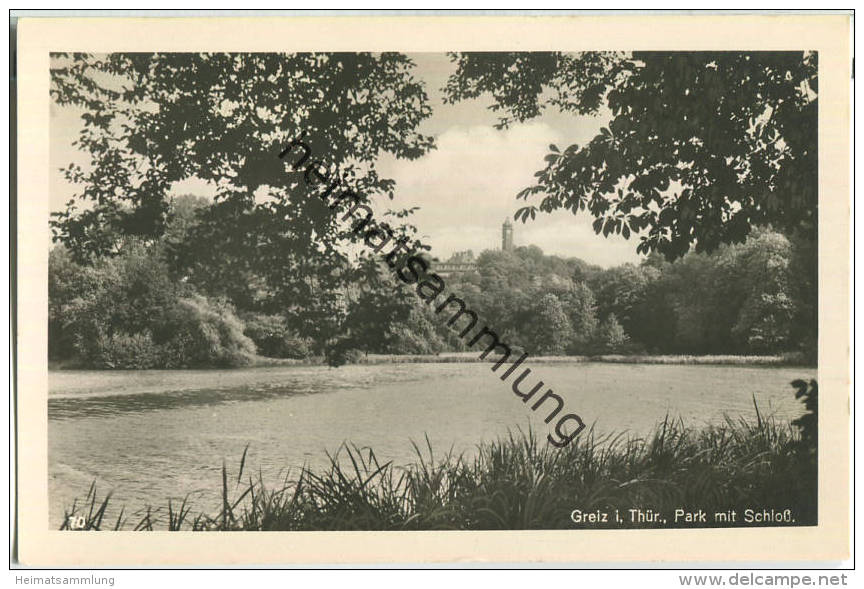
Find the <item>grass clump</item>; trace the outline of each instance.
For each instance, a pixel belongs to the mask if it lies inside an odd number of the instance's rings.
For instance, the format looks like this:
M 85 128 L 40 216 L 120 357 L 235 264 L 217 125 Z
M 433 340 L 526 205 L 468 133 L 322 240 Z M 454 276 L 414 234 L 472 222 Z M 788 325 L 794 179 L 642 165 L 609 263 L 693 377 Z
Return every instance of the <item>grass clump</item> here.
M 331 457 L 329 468 L 316 472 L 302 468 L 293 479 L 288 473 L 278 486 L 268 486 L 260 472 L 254 477 L 246 472 L 247 450 L 243 454 L 236 477 L 222 466 L 222 505 L 211 514 L 202 513 L 190 520 L 191 509 L 185 500 L 178 508 L 170 502 L 166 509 L 141 511 L 135 530 L 151 530 L 157 527 L 176 530 L 463 530 L 657 527 L 657 523 L 630 522 L 629 509 L 654 510 L 667 519 L 666 527 L 703 527 L 758 524 L 742 522 L 744 509 L 791 511 L 796 526 L 817 524 L 817 469 L 813 420 L 806 420 L 807 433 L 800 419 L 794 425 L 763 416 L 757 408 L 756 421 L 727 418 L 724 423 L 702 429 L 687 428 L 680 420 L 664 419 L 649 436 L 597 436 L 593 429 L 564 449 L 553 448 L 532 431 L 518 431 L 496 441 L 480 444 L 472 458 L 450 452 L 436 457 L 428 438 L 423 449 L 415 444 L 416 462 L 405 467 L 379 461 L 373 450 L 345 444 Z M 67 510 L 66 522 L 77 521 L 80 529 L 100 530 L 110 495 L 99 501 L 93 485 L 84 504 Z M 736 523 L 706 523 L 672 522 L 675 509 L 710 513 L 733 510 L 739 513 Z M 575 524 L 569 516 L 573 510 L 618 512 L 624 522 Z M 816 383 L 795 382 L 812 412 L 816 406 Z M 122 514 L 112 529 L 125 529 Z

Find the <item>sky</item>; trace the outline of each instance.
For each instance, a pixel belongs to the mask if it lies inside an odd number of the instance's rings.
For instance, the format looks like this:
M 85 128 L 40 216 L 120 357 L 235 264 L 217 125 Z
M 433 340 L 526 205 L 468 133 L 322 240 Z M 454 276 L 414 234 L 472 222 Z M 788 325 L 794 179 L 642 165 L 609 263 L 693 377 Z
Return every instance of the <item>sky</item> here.
M 410 54 L 417 65 L 416 76 L 425 81 L 433 114 L 421 124 L 419 132 L 436 137 L 436 149 L 416 160 L 398 160 L 386 154 L 378 162 L 380 175 L 396 180 L 396 197 L 386 208 L 420 207 L 411 219 L 425 242 L 432 245 L 433 254 L 445 260 L 454 251 L 473 250 L 475 255 L 486 249 L 500 249 L 502 223 L 526 203 L 515 198 L 517 193 L 534 182 L 534 172 L 543 167 L 543 158 L 552 142 L 562 148 L 575 143 L 582 145 L 592 138 L 606 121 L 604 117 L 577 116 L 549 111 L 526 123 L 516 124 L 505 130 L 494 129 L 498 116 L 487 108 L 491 101 L 482 99 L 461 102 L 455 105 L 444 104 L 441 89 L 455 66 L 445 54 Z M 590 215 L 560 211 L 551 214 L 539 213 L 535 221 L 514 221 L 514 245 L 536 245 L 548 254 L 580 258 L 590 263 L 608 267 L 628 262 L 638 263 L 641 258 L 635 251 L 637 242 L 614 235 L 604 238 L 593 233 Z M 72 146 L 81 125 L 80 110 L 51 104 L 51 210 L 62 210 L 76 189 L 68 184 L 58 169 L 74 162 L 85 166 L 87 159 Z M 197 179 L 191 179 L 174 185 L 174 194 L 212 195 L 213 189 Z

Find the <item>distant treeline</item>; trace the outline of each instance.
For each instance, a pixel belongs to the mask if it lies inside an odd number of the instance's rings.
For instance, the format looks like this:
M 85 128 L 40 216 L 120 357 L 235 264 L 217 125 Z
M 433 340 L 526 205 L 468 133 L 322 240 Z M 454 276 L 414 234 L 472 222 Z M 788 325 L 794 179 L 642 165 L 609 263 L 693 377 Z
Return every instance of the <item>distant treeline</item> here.
M 743 244 L 722 246 L 712 254 L 690 253 L 671 264 L 655 253 L 639 265 L 626 264 L 603 270 L 580 260 L 546 256 L 535 246 L 517 248 L 515 252 L 487 251 L 479 256 L 477 272 L 448 279 L 448 286 L 471 303 L 472 308 L 517 342 L 536 354 L 590 354 L 630 352 L 665 354 L 772 354 L 790 352 L 806 352 L 815 347 L 816 326 L 811 318 L 815 307 L 815 289 L 806 281 L 805 263 L 798 261 L 808 253 L 800 251 L 782 234 L 763 229 L 755 231 Z
M 379 260 L 369 257 L 350 264 L 346 256 L 323 271 L 315 267 L 280 268 L 278 253 L 253 242 L 232 243 L 231 236 L 212 231 L 211 218 L 227 213 L 203 199 L 188 196 L 175 199 L 162 237 L 149 240 L 117 236 L 110 256 L 77 257 L 61 245 L 51 250 L 49 265 L 49 357 L 68 365 L 98 368 L 168 368 L 248 365 L 257 355 L 278 358 L 324 357 L 334 365 L 368 354 L 432 354 L 465 349 L 456 332 Z M 535 246 L 521 247 L 512 252 L 486 251 L 479 256 L 476 272 L 447 277 L 448 289 L 465 300 L 478 315 L 507 341 L 534 355 L 634 353 L 739 354 L 769 354 L 799 352 L 812 356 L 815 351 L 815 288 L 805 269 L 813 252 L 768 229 L 761 229 L 740 244 L 723 246 L 711 255 L 691 253 L 672 264 L 653 254 L 641 264 L 602 269 L 578 259 L 548 256 Z M 238 228 L 255 222 L 255 218 L 237 217 Z

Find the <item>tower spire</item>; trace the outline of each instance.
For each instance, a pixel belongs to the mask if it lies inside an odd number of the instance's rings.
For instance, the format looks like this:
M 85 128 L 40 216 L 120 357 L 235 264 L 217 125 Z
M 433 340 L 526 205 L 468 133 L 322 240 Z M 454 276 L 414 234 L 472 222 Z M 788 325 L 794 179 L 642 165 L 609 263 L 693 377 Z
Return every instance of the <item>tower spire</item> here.
M 502 251 L 506 251 L 508 252 L 513 250 L 513 227 L 509 219 L 510 218 L 506 218 L 502 226 Z

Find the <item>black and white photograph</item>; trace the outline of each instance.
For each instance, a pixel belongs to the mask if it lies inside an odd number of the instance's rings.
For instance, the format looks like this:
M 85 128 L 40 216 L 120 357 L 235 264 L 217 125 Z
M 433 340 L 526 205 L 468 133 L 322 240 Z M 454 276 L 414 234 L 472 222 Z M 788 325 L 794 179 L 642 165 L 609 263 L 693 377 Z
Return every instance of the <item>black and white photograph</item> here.
M 45 85 L 49 98 L 45 217 L 37 218 L 46 239 L 45 369 L 47 529 L 64 532 L 281 532 L 569 531 L 746 528 L 814 528 L 825 524 L 819 475 L 823 428 L 848 433 L 848 422 L 825 422 L 819 390 L 845 403 L 849 388 L 825 389 L 820 361 L 849 362 L 820 354 L 820 250 L 820 212 L 829 196 L 842 206 L 848 195 L 820 193 L 821 52 L 804 37 L 798 46 L 779 49 L 644 49 L 641 42 L 611 50 L 505 50 L 377 51 L 76 51 L 59 44 L 46 55 Z

